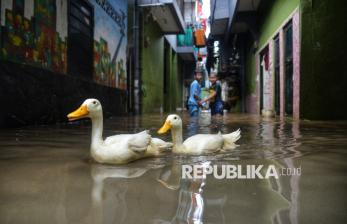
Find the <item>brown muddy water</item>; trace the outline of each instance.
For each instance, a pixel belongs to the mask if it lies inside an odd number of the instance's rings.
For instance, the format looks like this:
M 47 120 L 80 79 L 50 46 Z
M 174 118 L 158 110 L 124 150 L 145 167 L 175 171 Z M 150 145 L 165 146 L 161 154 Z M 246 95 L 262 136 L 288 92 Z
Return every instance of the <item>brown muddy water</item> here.
M 29 127 L 0 131 L 0 223 L 166 223 L 276 223 L 280 224 L 315 223 L 347 223 L 347 122 L 318 122 L 308 121 L 294 122 L 290 120 L 263 119 L 258 116 L 230 114 L 219 119 L 210 119 L 209 115 L 204 115 L 197 121 L 193 121 L 184 115 L 184 138 L 197 133 L 217 133 L 220 129 L 224 134 L 241 127 L 243 137 L 238 141 L 239 147 L 231 151 L 205 156 L 181 156 L 168 153 L 158 158 L 148 158 L 125 165 L 100 165 L 89 160 L 90 128 L 89 121 L 49 126 Z M 199 164 L 207 162 L 216 165 L 273 165 L 277 168 L 301 168 L 301 175 L 281 176 L 277 179 L 217 179 L 210 175 L 205 179 L 181 179 L 181 164 Z M 150 129 L 153 136 L 157 136 L 156 131 L 163 123 L 165 116 L 157 115 L 147 115 L 139 117 L 121 117 L 105 120 L 105 136 L 121 133 L 132 133 L 146 129 Z M 159 137 L 169 140 L 171 136 L 165 135 Z

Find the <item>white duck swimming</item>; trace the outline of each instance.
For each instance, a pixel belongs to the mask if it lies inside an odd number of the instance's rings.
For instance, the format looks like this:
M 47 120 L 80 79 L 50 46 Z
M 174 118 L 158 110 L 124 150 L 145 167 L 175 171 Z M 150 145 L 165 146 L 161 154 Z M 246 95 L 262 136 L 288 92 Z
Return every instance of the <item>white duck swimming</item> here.
M 103 115 L 101 103 L 96 99 L 86 99 L 79 108 L 67 116 L 70 122 L 76 120 L 83 118 L 90 118 L 92 122 L 91 149 L 91 157 L 100 163 L 119 164 L 127 163 L 144 157 L 155 156 L 167 149 L 172 148 L 172 143 L 168 143 L 156 138 L 151 138 L 147 130 L 136 134 L 123 134 L 111 136 L 103 140 Z
M 235 142 L 241 137 L 241 133 L 240 129 L 234 132 L 227 134 L 222 135 L 220 132 L 217 134 L 198 134 L 190 137 L 183 142 L 182 135 L 182 122 L 181 118 L 177 115 L 173 114 L 168 116 L 164 124 L 157 133 L 161 134 L 165 133 L 171 129 L 171 133 L 173 142 L 173 152 L 175 153 L 198 154 L 202 154 L 215 152 L 220 150 L 231 149 L 235 148 L 236 146 Z

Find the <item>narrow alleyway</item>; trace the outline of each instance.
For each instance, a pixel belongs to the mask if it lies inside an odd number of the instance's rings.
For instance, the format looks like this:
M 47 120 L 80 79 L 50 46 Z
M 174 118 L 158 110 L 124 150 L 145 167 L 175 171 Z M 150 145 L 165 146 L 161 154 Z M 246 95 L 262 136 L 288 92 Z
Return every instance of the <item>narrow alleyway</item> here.
M 168 154 L 160 157 L 141 160 L 123 166 L 107 166 L 94 163 L 89 160 L 90 128 L 89 121 L 51 126 L 27 127 L 9 130 L 2 130 L 0 136 L 1 153 L 0 158 L 0 223 L 142 223 L 144 219 L 149 223 L 271 223 L 317 223 L 328 218 L 330 223 L 341 223 L 346 220 L 345 203 L 341 198 L 345 198 L 347 182 L 345 176 L 347 169 L 346 138 L 347 122 L 316 122 L 306 121 L 296 122 L 262 118 L 256 115 L 231 114 L 219 119 L 211 119 L 207 114 L 202 114 L 197 123 L 190 122 L 184 113 L 184 138 L 197 133 L 215 133 L 220 129 L 224 134 L 241 127 L 242 133 L 238 148 L 219 154 L 203 156 L 179 156 Z M 186 180 L 180 179 L 181 164 L 198 164 L 207 162 L 214 164 L 261 164 L 265 166 L 272 164 L 279 168 L 301 167 L 301 176 L 282 176 L 278 179 L 251 179 L 219 180 L 212 177 L 205 180 Z M 105 121 L 105 136 L 121 133 L 129 133 L 147 129 L 154 135 L 166 117 L 162 115 L 147 115 L 139 117 L 119 117 Z M 163 137 L 169 140 L 171 136 L 167 135 Z
M 347 224 L 347 62 L 346 2 L 341 0 L 83 0 L 0 0 L 0 224 L 86 224 L 144 224 Z M 208 176 L 198 178 L 207 169 Z M 190 168 L 190 178 L 184 178 Z M 164 148 L 168 151 L 157 157 Z M 181 116 L 183 121 L 183 137 L 181 126 Z M 149 130 L 152 138 L 147 133 L 143 130 Z

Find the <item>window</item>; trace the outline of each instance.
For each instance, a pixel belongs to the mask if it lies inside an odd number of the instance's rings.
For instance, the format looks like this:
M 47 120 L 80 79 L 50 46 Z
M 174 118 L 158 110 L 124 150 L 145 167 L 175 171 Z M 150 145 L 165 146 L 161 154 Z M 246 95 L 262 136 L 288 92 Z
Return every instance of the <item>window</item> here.
M 92 79 L 93 75 L 93 28 L 94 24 L 93 17 L 93 8 L 86 1 L 80 0 L 69 0 L 68 25 L 68 73 L 74 75 L 90 79 Z

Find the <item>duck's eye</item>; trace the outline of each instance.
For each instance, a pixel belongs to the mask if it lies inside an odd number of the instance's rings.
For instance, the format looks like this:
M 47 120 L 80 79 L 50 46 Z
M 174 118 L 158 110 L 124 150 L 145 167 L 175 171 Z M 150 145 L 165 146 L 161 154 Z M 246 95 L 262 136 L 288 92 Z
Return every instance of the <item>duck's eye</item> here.
M 177 117 L 174 117 L 175 120 L 177 120 Z
M 95 101 L 93 101 L 94 106 L 96 104 L 98 103 Z

